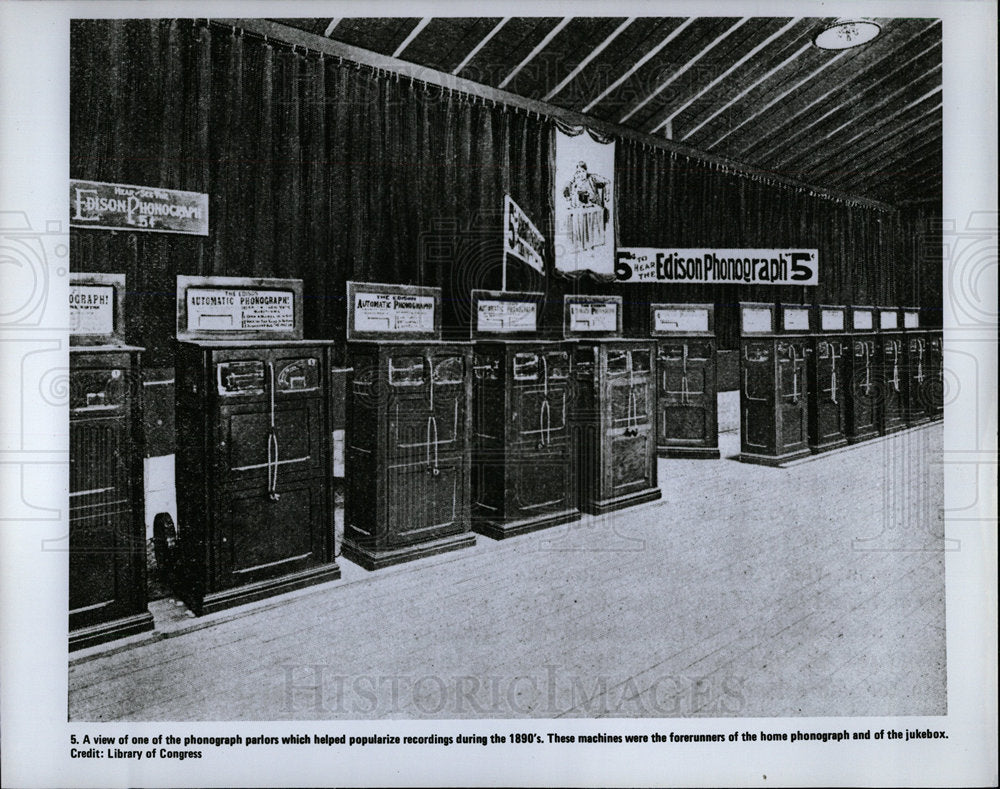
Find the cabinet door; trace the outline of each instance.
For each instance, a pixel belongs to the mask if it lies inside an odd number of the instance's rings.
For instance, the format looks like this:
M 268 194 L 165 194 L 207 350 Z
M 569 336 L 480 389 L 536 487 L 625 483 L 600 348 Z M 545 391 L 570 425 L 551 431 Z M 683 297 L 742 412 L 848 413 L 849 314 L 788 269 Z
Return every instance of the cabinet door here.
M 651 355 L 648 349 L 627 350 L 627 374 L 616 374 L 609 350 L 609 385 L 610 423 L 606 438 L 607 446 L 604 474 L 607 496 L 612 497 L 626 494 L 655 484 L 655 418 L 653 412 L 655 397 Z
M 140 562 L 145 560 L 145 537 L 136 527 L 131 510 L 126 506 L 98 511 L 71 511 L 69 541 L 69 606 L 70 628 L 75 629 L 126 616 L 144 609 L 144 593 Z
M 776 415 L 775 410 L 774 347 L 772 342 L 744 340 L 741 357 L 741 433 L 743 449 L 752 452 L 772 453 L 775 449 Z
M 943 409 L 944 402 L 943 357 L 943 344 L 941 336 L 936 333 L 931 333 L 928 337 L 928 373 L 929 379 L 925 390 L 926 406 L 932 414 L 939 414 Z
M 265 398 L 220 409 L 217 446 L 217 466 L 222 484 L 267 484 L 269 473 L 277 478 L 280 487 L 280 480 L 317 474 L 323 467 L 325 433 L 321 399 L 317 398 L 298 398 L 287 401 L 277 400 L 273 407 Z
M 707 340 L 679 339 L 670 341 L 661 341 L 658 358 L 659 439 L 661 444 L 698 445 L 713 440 L 716 433 L 715 374 L 714 346 Z
M 271 485 L 274 478 L 279 480 L 323 473 L 328 441 L 324 403 L 326 394 L 323 351 L 315 349 L 282 349 L 270 350 L 241 351 L 236 358 L 220 358 L 221 352 L 215 354 L 213 377 L 216 389 L 214 401 L 217 405 L 216 466 L 219 483 L 226 485 Z
M 850 342 L 851 367 L 848 385 L 849 398 L 847 427 L 848 435 L 861 435 L 875 429 L 877 421 L 877 394 L 879 390 L 879 375 L 875 340 L 870 338 L 855 338 Z
M 907 344 L 907 385 L 906 390 L 908 415 L 911 419 L 925 417 L 929 412 L 930 399 L 928 395 L 929 385 L 931 380 L 927 337 L 922 335 L 909 337 Z
M 843 365 L 844 343 L 838 339 L 823 339 L 817 341 L 813 368 L 814 372 L 813 384 L 815 395 L 811 403 L 815 408 L 814 422 L 816 426 L 816 438 L 819 443 L 839 438 L 844 432 L 843 418 L 844 410 L 844 372 Z
M 467 435 L 467 393 L 469 384 L 464 356 L 458 354 L 446 353 L 420 355 L 405 350 L 388 359 L 388 451 L 391 458 L 406 461 L 416 461 L 422 457 L 428 463 L 441 454 L 466 451 Z
M 515 518 L 532 516 L 552 511 L 559 511 L 573 506 L 573 466 L 569 457 L 569 445 L 565 444 L 554 451 L 529 451 L 524 454 L 515 454 L 508 463 L 506 474 L 511 516 Z
M 515 445 L 526 449 L 533 448 L 540 452 L 548 448 L 565 444 L 568 440 L 569 405 L 568 400 L 568 382 L 551 382 L 547 384 L 543 381 L 526 385 L 514 385 L 512 393 L 512 410 L 510 416 L 512 424 L 512 439 Z
M 93 510 L 97 508 L 122 505 L 128 506 L 131 488 L 130 477 L 130 455 L 132 451 L 128 419 L 123 416 L 81 419 L 78 415 L 72 414 L 69 425 L 70 437 L 70 507 L 74 510 Z
M 779 454 L 803 448 L 807 445 L 808 415 L 807 405 L 808 401 L 807 364 L 805 344 L 801 341 L 779 341 L 777 345 L 778 381 L 779 388 L 777 401 L 780 411 Z
M 258 487 L 247 490 L 230 491 L 218 495 L 215 517 L 218 526 L 215 550 L 217 561 L 214 575 L 217 589 L 234 587 L 297 571 L 328 560 L 326 547 L 332 526 L 328 498 L 329 492 L 326 482 L 303 480 L 280 485 L 280 492 L 275 499 Z
M 903 420 L 902 407 L 902 395 L 905 385 L 905 372 L 903 368 L 903 344 L 901 338 L 894 336 L 888 336 L 882 338 L 882 350 L 880 383 L 881 387 L 879 403 L 883 429 L 890 428 L 900 425 Z
M 388 518 L 387 547 L 396 547 L 429 540 L 467 530 L 469 524 L 466 462 L 460 457 L 439 458 L 436 464 L 418 462 L 391 466 L 388 471 L 387 490 Z
M 70 377 L 70 447 L 69 451 L 70 473 L 70 505 L 72 509 L 105 507 L 128 501 L 130 497 L 130 475 L 134 448 L 131 434 L 132 402 L 130 391 L 135 382 L 130 381 L 131 371 L 127 358 L 120 354 L 102 356 L 97 354 L 80 359 L 72 358 Z

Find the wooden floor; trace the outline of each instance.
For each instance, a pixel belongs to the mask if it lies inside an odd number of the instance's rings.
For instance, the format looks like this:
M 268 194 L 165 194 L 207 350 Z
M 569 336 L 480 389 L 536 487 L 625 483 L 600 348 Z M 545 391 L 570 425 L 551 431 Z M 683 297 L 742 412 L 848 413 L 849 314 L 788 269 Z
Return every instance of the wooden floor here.
M 165 600 L 157 617 L 168 637 L 84 652 L 72 657 L 68 675 L 70 720 L 275 720 L 288 719 L 933 715 L 946 713 L 942 428 L 937 423 L 780 469 L 736 463 L 737 434 L 722 435 L 723 460 L 660 460 L 662 501 L 501 542 L 483 537 L 470 549 L 368 574 L 342 559 L 342 580 L 201 620 L 189 619 Z

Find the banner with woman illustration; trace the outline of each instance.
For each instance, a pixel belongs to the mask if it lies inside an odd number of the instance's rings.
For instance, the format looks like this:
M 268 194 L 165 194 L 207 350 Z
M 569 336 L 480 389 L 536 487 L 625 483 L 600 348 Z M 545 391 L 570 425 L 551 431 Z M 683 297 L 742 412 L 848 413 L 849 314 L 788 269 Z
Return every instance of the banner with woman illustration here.
M 554 194 L 555 218 L 555 269 L 564 274 L 590 272 L 602 277 L 614 278 L 615 254 L 615 184 L 614 175 L 615 141 L 604 142 L 587 129 L 565 131 L 555 128 Z

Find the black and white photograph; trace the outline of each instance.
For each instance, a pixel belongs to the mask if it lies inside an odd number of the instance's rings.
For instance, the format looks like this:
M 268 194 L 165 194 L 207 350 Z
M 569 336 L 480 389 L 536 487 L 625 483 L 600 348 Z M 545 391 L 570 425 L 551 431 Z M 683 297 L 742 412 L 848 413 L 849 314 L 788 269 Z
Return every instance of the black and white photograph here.
M 996 487 L 997 208 L 996 204 L 996 3 L 576 3 L 11 3 L 1 9 L 0 350 L 2 389 L 3 733 L 5 786 L 566 785 L 988 786 L 997 784 Z

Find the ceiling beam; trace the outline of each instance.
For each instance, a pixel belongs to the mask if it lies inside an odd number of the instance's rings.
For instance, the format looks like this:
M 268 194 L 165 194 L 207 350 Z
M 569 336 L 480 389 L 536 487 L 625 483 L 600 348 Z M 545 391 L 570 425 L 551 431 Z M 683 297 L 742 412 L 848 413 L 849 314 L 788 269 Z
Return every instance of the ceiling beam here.
M 857 142 L 863 142 L 872 137 L 872 133 L 888 126 L 914 108 L 927 101 L 941 90 L 936 88 L 923 96 L 874 124 L 860 131 L 850 138 L 831 150 L 824 152 L 824 156 L 841 152 Z M 903 129 L 941 108 L 943 104 L 939 102 L 934 106 L 921 112 L 891 133 L 890 136 L 894 136 Z M 874 141 L 861 150 L 866 150 L 878 143 Z
M 627 113 L 618 120 L 620 124 L 624 123 L 644 106 L 657 96 L 678 78 L 685 73 L 696 63 L 743 25 L 750 21 L 750 17 L 743 17 L 713 41 L 693 58 L 685 63 L 679 70 L 675 72 L 649 95 L 641 101 Z
M 913 62 L 924 56 L 940 44 L 935 44 L 889 72 L 854 96 L 849 96 L 842 102 L 835 106 L 790 137 L 786 138 L 784 142 L 799 136 L 829 116 L 848 107 L 856 106 L 859 98 L 868 94 L 900 74 L 905 74 Z M 790 156 L 786 155 L 780 161 L 781 166 L 787 166 L 803 158 L 809 151 L 826 142 L 857 119 L 863 117 L 871 111 L 870 109 L 858 115 L 849 117 L 847 121 L 832 131 L 815 139 L 806 147 L 792 151 Z M 937 58 L 938 65 L 916 78 L 911 77 L 905 81 L 901 89 L 894 91 L 890 96 L 895 96 L 911 88 L 916 79 L 922 79 L 941 69 L 940 58 Z M 777 146 L 773 146 L 761 155 L 762 159 Z M 888 100 L 884 100 L 875 107 L 884 106 Z
M 871 187 L 881 186 L 889 182 L 911 182 L 915 180 L 931 179 L 939 176 L 940 170 L 933 162 L 939 156 L 941 136 L 938 136 L 916 150 L 921 152 L 908 166 L 900 170 L 889 170 L 881 173 L 869 181 Z M 915 152 L 896 158 L 896 162 L 910 158 Z M 935 146 L 935 150 L 925 151 L 929 146 Z
M 687 18 L 678 27 L 673 30 L 661 41 L 644 55 L 620 77 L 610 85 L 580 111 L 587 113 L 609 94 L 628 79 L 694 22 L 695 18 Z
M 913 177 L 899 178 L 898 176 L 883 180 L 869 189 L 868 194 L 877 194 L 885 196 L 886 200 L 897 206 L 905 202 L 908 198 L 912 202 L 915 194 L 921 196 L 928 200 L 941 201 L 943 179 L 940 172 L 930 172 L 933 167 L 928 161 L 928 171 L 924 173 L 914 173 Z
M 708 150 L 712 148 L 762 114 L 789 95 L 800 88 L 838 60 L 848 54 L 848 50 L 843 50 L 798 82 L 747 117 L 737 125 L 733 127 L 712 143 L 706 146 Z
M 820 137 L 800 150 L 793 151 L 791 156 L 784 156 L 775 166 L 783 169 L 791 167 L 797 162 L 801 161 L 806 155 L 824 144 L 842 130 L 857 123 L 872 113 L 882 109 L 913 88 L 913 84 L 904 84 L 883 99 L 857 114 L 850 117 L 825 137 Z M 919 79 L 925 80 L 933 76 L 935 71 L 940 71 L 940 65 Z M 928 96 L 941 91 L 940 85 L 928 94 Z
M 831 179 L 832 183 L 844 186 L 854 185 L 867 180 L 870 185 L 878 185 L 889 179 L 900 177 L 900 171 L 892 169 L 896 164 L 907 159 L 911 159 L 913 164 L 919 162 L 921 157 L 929 146 L 939 147 L 942 135 L 939 133 L 919 145 L 896 154 L 882 163 L 876 173 L 855 172 L 850 174 L 843 174 L 848 177 L 835 177 Z
M 719 115 L 751 92 L 805 52 L 813 48 L 811 42 L 804 45 L 756 80 L 749 86 L 713 112 L 684 135 L 681 139 L 686 140 Z M 665 123 L 671 120 L 667 119 Z
M 426 26 L 432 19 L 427 17 L 419 20 L 417 24 L 400 44 L 393 53 L 393 57 L 400 57 L 405 50 Z
M 782 133 L 783 130 L 818 104 L 829 98 L 856 80 L 866 77 L 870 72 L 877 71 L 879 66 L 886 61 L 890 61 L 892 56 L 891 52 L 879 57 L 875 57 L 860 70 L 845 80 L 837 87 L 827 91 L 793 113 L 776 127 L 770 136 L 778 136 L 782 142 L 787 141 L 788 137 L 787 133 Z M 737 151 L 733 151 L 731 155 L 745 155 L 765 142 L 766 138 L 757 138 Z M 936 20 L 904 42 L 900 48 L 907 46 L 918 39 L 940 23 Z M 851 50 L 845 50 L 829 61 L 827 65 L 852 52 Z M 772 145 L 767 151 L 768 153 L 777 146 Z
M 867 139 L 873 137 L 875 138 L 866 145 L 850 153 L 856 160 L 875 149 L 898 137 L 927 121 L 933 115 L 937 115 L 936 122 L 941 123 L 940 113 L 936 112 L 944 106 L 940 103 L 919 114 L 887 133 L 880 136 L 869 134 L 862 135 Z M 815 158 L 810 167 L 813 176 L 821 179 L 823 175 L 836 168 L 828 166 L 828 163 L 840 160 L 844 153 L 849 151 L 851 145 L 858 140 L 857 136 L 850 141 L 834 149 L 822 151 L 822 155 Z M 906 138 L 912 138 L 923 130 L 923 128 L 911 132 Z M 871 128 L 872 132 L 885 127 L 885 122 Z M 899 115 L 894 113 L 893 119 Z
M 498 87 L 502 89 L 506 87 L 523 68 L 540 53 L 571 20 L 571 17 L 566 17 L 561 20 L 535 47 L 509 74 L 499 85 Z
M 929 120 L 925 117 L 907 124 L 907 128 L 922 120 L 924 125 L 909 135 L 898 134 L 881 139 L 866 148 L 865 151 L 846 159 L 831 155 L 827 161 L 838 160 L 839 163 L 821 170 L 808 170 L 808 177 L 823 180 L 836 177 L 838 173 L 849 172 L 854 169 L 863 171 L 874 163 L 884 160 L 902 147 L 921 143 L 927 138 L 926 134 L 936 126 L 940 127 L 943 121 L 939 118 Z
M 584 69 L 596 57 L 636 19 L 636 17 L 629 17 L 623 22 L 585 57 L 557 86 L 542 98 L 543 101 L 549 101 L 555 96 Z
M 878 209 L 896 211 L 895 207 L 886 203 L 808 183 L 726 157 L 706 153 L 685 144 L 670 141 L 577 112 L 501 90 L 428 67 L 398 59 L 261 18 L 222 18 L 207 20 L 227 29 L 237 26 L 248 35 L 268 38 L 272 43 L 281 42 L 372 68 L 399 74 L 416 82 L 460 92 L 561 121 L 571 126 L 585 126 L 603 134 L 642 143 L 699 161 L 729 168 L 738 174 L 761 177 L 778 184 L 809 190 L 823 197 L 854 202 Z
M 942 192 L 943 180 L 941 175 L 939 171 L 932 176 L 915 177 L 899 183 L 891 192 L 884 190 L 882 194 L 889 194 L 896 204 L 906 203 L 913 204 L 919 201 L 939 203 L 942 201 Z M 925 195 L 921 198 L 899 199 L 903 195 Z
M 801 18 L 792 18 L 789 22 L 759 43 L 728 68 L 679 107 L 672 110 L 666 110 L 666 117 L 659 122 L 655 118 L 652 122 L 655 126 L 649 130 L 655 134 L 684 110 L 691 105 L 710 90 L 743 65 L 773 41 L 786 33 L 799 22 Z M 687 133 L 680 139 L 685 140 L 691 135 Z
M 504 17 L 492 28 L 490 32 L 477 43 L 451 73 L 452 75 L 456 75 L 462 71 L 481 50 L 513 17 Z
M 913 62 L 924 56 L 936 47 L 940 47 L 940 42 L 936 42 L 911 58 L 906 63 L 899 65 L 891 65 L 889 70 L 858 93 L 853 94 L 847 89 L 854 81 L 872 69 L 868 68 L 848 79 L 841 85 L 825 94 L 818 100 L 810 103 L 804 110 L 840 93 L 844 91 L 844 99 L 834 99 L 837 103 L 821 115 L 815 118 L 806 125 L 801 127 L 792 135 L 784 135 L 781 139 L 759 154 L 762 159 L 787 142 L 800 136 L 829 116 L 856 105 L 859 98 L 878 88 L 887 81 L 895 77 Z M 892 61 L 891 53 L 872 65 L 879 65 L 886 61 Z M 832 133 L 813 141 L 813 146 L 829 137 Z M 790 164 L 795 159 L 787 160 L 787 157 L 780 162 L 784 165 Z M 800 150 L 792 152 L 796 156 L 804 151 Z M 800 112 L 796 117 L 804 113 Z

